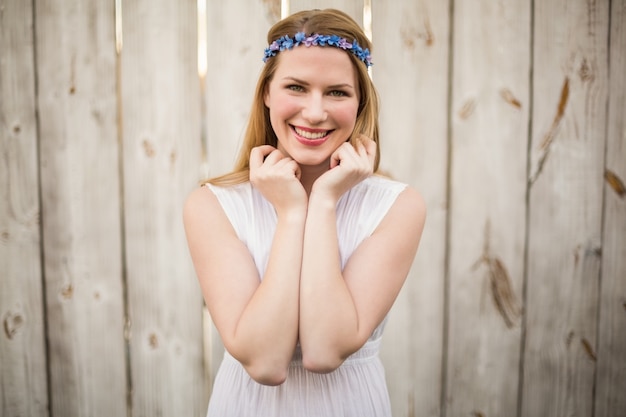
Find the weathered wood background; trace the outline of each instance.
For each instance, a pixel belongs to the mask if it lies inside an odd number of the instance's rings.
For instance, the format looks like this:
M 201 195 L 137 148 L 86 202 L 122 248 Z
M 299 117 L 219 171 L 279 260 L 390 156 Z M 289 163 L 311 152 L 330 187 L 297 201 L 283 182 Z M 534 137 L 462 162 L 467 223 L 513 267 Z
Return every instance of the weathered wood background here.
M 182 201 L 201 177 L 225 172 L 235 159 L 259 69 L 267 28 L 287 11 L 330 6 L 345 9 L 369 30 L 375 44 L 373 76 L 382 96 L 382 167 L 422 191 L 430 208 L 426 228 L 413 270 L 392 312 L 382 349 L 395 416 L 541 417 L 546 416 L 622 417 L 626 415 L 626 2 L 622 0 L 346 0 L 340 1 L 198 0 L 0 0 L 0 409 L 2 417 L 167 416 L 203 416 L 222 347 L 205 313 L 184 238 L 181 220 Z

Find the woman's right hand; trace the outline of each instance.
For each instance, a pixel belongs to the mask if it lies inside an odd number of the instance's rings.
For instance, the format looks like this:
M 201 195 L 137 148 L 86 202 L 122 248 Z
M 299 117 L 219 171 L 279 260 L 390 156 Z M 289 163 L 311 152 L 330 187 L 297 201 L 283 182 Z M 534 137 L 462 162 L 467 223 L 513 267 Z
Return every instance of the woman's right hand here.
M 279 150 L 270 145 L 262 145 L 252 149 L 250 155 L 250 181 L 274 207 L 278 215 L 295 210 L 306 210 L 307 204 L 307 196 L 305 190 L 300 181 L 300 168 L 297 162 L 284 154 Z

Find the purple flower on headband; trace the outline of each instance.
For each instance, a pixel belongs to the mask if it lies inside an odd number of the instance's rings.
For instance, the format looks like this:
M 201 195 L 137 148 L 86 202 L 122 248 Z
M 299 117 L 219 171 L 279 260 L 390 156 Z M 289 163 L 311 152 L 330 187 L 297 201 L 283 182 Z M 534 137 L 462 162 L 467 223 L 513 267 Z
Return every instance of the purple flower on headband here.
M 278 40 L 273 42 L 265 49 L 264 53 L 264 57 L 263 61 L 265 62 L 269 57 L 271 57 L 275 56 L 280 49 L 280 46 Z
M 356 56 L 360 60 L 368 67 L 372 65 L 370 52 L 369 49 L 362 49 L 355 39 L 352 44 L 344 38 L 334 35 L 311 34 L 308 38 L 304 32 L 297 32 L 293 39 L 286 35 L 282 36 L 273 42 L 265 49 L 263 61 L 265 62 L 270 58 L 275 56 L 278 52 L 291 49 L 302 44 L 307 47 L 314 46 L 331 46 L 339 48 L 349 52 Z
M 317 45 L 317 40 L 319 36 L 320 35 L 315 34 L 314 35 L 304 38 L 303 43 L 305 46 L 309 47 L 315 45 Z M 299 32 L 301 33 L 303 37 L 305 36 L 303 32 Z
M 352 44 L 348 42 L 345 38 L 340 38 L 339 40 L 338 47 L 340 47 L 342 49 L 347 50 L 352 48 Z

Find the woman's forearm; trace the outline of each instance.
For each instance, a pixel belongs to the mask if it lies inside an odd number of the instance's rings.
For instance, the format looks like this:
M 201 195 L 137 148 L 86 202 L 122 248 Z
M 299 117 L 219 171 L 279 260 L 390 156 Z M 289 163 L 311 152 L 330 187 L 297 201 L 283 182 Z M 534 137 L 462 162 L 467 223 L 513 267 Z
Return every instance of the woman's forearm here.
M 304 225 L 304 215 L 296 215 L 291 217 L 279 218 L 270 253 L 266 270 L 261 283 L 250 299 L 235 328 L 232 340 L 237 342 L 232 348 L 234 355 L 241 361 L 253 378 L 259 382 L 271 385 L 279 384 L 285 379 L 287 367 L 292 358 L 298 335 L 298 320 L 299 278 L 301 266 Z
M 350 292 L 342 275 L 336 224 L 336 202 L 329 198 L 313 194 L 310 199 L 305 229 L 300 290 L 300 306 L 299 333 L 305 367 L 315 372 L 329 372 L 339 366 L 347 356 L 359 348 L 362 343 L 358 337 L 358 315 Z

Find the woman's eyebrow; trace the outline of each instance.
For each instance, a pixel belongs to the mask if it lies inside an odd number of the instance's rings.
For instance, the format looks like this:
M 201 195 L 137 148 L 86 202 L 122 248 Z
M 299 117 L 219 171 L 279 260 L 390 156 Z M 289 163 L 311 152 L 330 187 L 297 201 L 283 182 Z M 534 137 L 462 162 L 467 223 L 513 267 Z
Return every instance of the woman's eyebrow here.
M 336 84 L 328 86 L 327 88 L 332 89 L 338 89 L 345 88 L 354 89 L 353 85 L 349 83 L 338 83 L 340 84 Z M 310 83 L 292 76 L 287 76 L 282 79 L 285 81 L 292 81 L 306 86 L 310 85 Z

